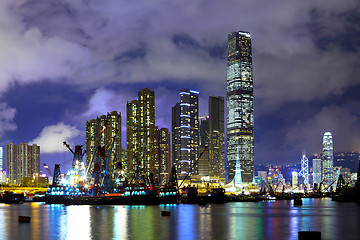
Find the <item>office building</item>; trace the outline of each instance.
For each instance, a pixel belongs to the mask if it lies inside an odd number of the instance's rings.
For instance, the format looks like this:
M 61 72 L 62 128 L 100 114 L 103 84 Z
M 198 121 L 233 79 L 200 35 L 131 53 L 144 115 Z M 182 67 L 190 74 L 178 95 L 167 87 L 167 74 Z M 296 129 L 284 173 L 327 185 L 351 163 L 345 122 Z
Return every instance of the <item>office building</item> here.
M 137 169 L 141 169 L 141 175 L 152 176 L 155 174 L 155 162 L 154 143 L 155 121 L 155 91 L 146 88 L 144 89 L 140 89 L 138 93 L 138 99 L 127 103 L 127 159 L 128 177 L 132 177 L 136 173 Z
M 249 183 L 253 181 L 254 163 L 254 124 L 253 103 L 254 99 L 253 92 L 253 78 L 251 40 L 250 32 L 237 31 L 228 35 L 227 77 L 227 182 L 235 181 L 235 173 L 241 174 L 241 181 L 236 182 Z M 240 166 L 240 170 L 236 172 L 237 166 Z
M 210 172 L 209 143 L 209 116 L 202 116 L 200 117 L 199 118 L 199 153 L 200 153 L 198 162 L 199 170 L 199 176 L 203 177 L 208 176 L 210 176 Z
M 40 172 L 40 146 L 36 145 L 37 144 L 29 145 L 26 143 L 20 143 L 20 145 L 14 145 L 13 143 L 9 143 L 6 147 L 6 168 L 7 176 L 10 184 L 21 184 L 21 179 L 24 177 L 32 177 L 35 175 L 39 176 Z
M 193 90 L 181 89 L 180 96 L 180 103 L 176 104 L 172 109 L 172 127 L 173 131 L 172 135 L 173 145 L 173 163 L 176 169 L 178 178 L 183 179 L 188 174 L 198 175 L 198 166 L 197 162 L 198 158 L 199 138 L 199 127 L 198 104 L 198 100 L 199 92 Z
M 292 189 L 294 190 L 298 188 L 298 172 L 293 171 L 292 174 Z
M 110 157 L 109 164 L 111 172 L 114 173 L 114 171 L 120 170 L 122 164 L 121 151 L 121 113 L 116 111 L 111 112 L 86 122 L 86 166 L 92 165 L 88 168 L 92 171 L 97 154 L 93 154 L 98 151 L 97 147 L 104 147 L 106 157 Z
M 322 161 L 322 174 L 324 182 L 325 185 L 329 185 L 333 183 L 334 179 L 333 162 L 333 143 L 332 136 L 330 132 L 325 132 L 323 138 L 323 142 Z
M 0 181 L 1 183 L 6 181 L 6 175 L 4 170 L 3 169 L 3 147 L 0 147 Z
M 209 102 L 208 106 L 209 110 L 209 148 L 210 170 L 210 176 L 214 177 L 225 178 L 225 141 L 224 136 L 225 138 L 224 123 L 224 98 L 217 96 L 209 96 Z
M 313 161 L 313 184 L 317 184 L 317 186 L 319 186 L 322 180 L 322 160 L 319 158 L 314 158 Z

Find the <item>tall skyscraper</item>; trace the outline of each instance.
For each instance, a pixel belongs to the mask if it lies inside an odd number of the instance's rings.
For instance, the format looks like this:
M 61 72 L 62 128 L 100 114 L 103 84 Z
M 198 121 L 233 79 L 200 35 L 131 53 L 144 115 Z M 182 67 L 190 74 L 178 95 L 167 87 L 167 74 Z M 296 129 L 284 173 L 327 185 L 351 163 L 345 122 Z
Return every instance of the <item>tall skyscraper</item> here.
M 180 125 L 181 127 L 180 118 L 180 103 L 176 103 L 176 104 L 172 109 L 172 158 L 172 166 L 174 166 L 175 167 L 177 171 L 181 170 L 176 168 L 180 165 L 181 149 L 181 138 L 182 140 L 181 134 L 181 130 Z
M 228 47 L 227 70 L 227 182 L 233 181 L 235 177 L 235 172 L 241 175 L 241 182 L 249 183 L 253 181 L 254 163 L 254 138 L 253 91 L 252 60 L 251 37 L 249 32 L 237 31 L 228 35 Z M 240 171 L 236 171 L 236 166 L 240 166 Z
M 155 176 L 158 180 L 160 184 L 166 184 L 169 180 L 170 175 L 171 171 L 171 153 L 170 138 L 170 134 L 167 128 L 163 128 L 159 129 L 158 127 L 155 127 L 155 137 L 154 141 L 155 157 Z
M 313 159 L 313 181 L 314 185 L 315 183 L 319 186 L 320 182 L 321 184 L 322 178 L 322 167 L 321 169 L 322 164 L 322 160 L 320 158 L 317 158 Z
M 224 133 L 225 135 L 224 126 L 224 98 L 217 96 L 210 96 L 208 105 L 209 109 L 209 148 L 210 170 L 210 176 L 224 178 L 225 176 L 225 144 Z
M 309 160 L 306 156 L 305 150 L 303 150 L 301 161 L 301 171 L 299 172 L 299 176 L 301 176 L 304 184 L 305 186 L 309 184 Z
M 3 169 L 3 147 L 0 147 L 0 182 L 5 182 L 6 175 L 4 170 Z
M 154 134 L 155 128 L 155 91 L 145 88 L 138 91 L 138 99 L 127 103 L 127 162 L 128 172 L 131 174 L 135 174 L 138 164 L 142 172 L 140 173 L 148 176 L 155 174 Z
M 322 161 L 323 169 L 322 167 L 323 172 L 324 184 L 328 185 L 333 183 L 334 179 L 333 164 L 333 143 L 332 136 L 330 132 L 325 132 L 323 138 L 323 146 L 322 157 Z
M 3 171 L 3 147 L 0 147 L 0 171 Z
M 199 137 L 199 127 L 198 104 L 198 98 L 199 92 L 192 90 L 185 89 L 181 89 L 180 96 L 180 103 L 175 105 L 172 110 L 173 136 L 172 134 L 173 144 L 173 163 L 176 169 L 178 178 L 180 179 L 185 177 L 189 173 L 191 168 L 193 167 L 190 174 L 198 175 L 198 166 L 193 166 L 197 161 L 198 157 Z
M 21 184 L 22 177 L 31 177 L 35 174 L 40 175 L 40 147 L 35 144 L 29 145 L 26 143 L 20 143 L 20 145 L 14 145 L 13 143 L 9 143 L 6 147 L 6 163 L 7 175 L 10 184 Z
M 123 163 L 122 164 L 121 143 L 121 113 L 116 111 L 111 112 L 101 116 L 86 122 L 86 166 L 88 167 L 91 161 L 94 156 L 94 152 L 97 151 L 96 147 L 105 147 L 105 155 L 110 156 L 110 160 L 109 164 L 113 173 L 116 170 L 121 170 Z M 95 158 L 91 164 L 92 165 L 90 169 L 94 169 L 93 168 Z
M 208 176 L 210 176 L 210 172 L 209 143 L 209 116 L 201 116 L 199 119 L 199 153 L 202 154 L 199 159 L 198 161 L 199 169 L 199 176 L 203 177 Z

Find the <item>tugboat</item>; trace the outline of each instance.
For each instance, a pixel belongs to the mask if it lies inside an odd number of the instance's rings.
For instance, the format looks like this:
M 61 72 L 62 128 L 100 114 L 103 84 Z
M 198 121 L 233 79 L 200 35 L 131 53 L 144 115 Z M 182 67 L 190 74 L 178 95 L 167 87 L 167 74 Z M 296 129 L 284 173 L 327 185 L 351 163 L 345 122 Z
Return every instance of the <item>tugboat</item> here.
M 25 201 L 25 197 L 24 194 L 18 194 L 11 192 L 6 191 L 2 196 L 2 202 L 3 202 L 7 204 L 21 204 Z

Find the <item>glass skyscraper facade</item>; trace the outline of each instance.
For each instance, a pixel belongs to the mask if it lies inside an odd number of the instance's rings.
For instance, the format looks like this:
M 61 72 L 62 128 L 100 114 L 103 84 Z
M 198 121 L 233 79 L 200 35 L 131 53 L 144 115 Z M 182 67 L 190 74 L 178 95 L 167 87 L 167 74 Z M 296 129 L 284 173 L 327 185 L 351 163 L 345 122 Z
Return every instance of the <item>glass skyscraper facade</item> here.
M 191 174 L 198 175 L 198 166 L 193 166 L 197 161 L 198 157 L 199 139 L 199 121 L 198 100 L 199 92 L 192 90 L 185 89 L 181 89 L 180 96 L 180 102 L 173 107 L 172 112 L 172 124 L 173 131 L 172 136 L 173 144 L 173 163 L 176 169 L 178 178 L 181 179 L 185 177 L 189 173 L 191 168 Z
M 254 162 L 254 126 L 253 103 L 254 98 L 253 93 L 253 87 L 251 37 L 249 32 L 236 31 L 228 35 L 227 79 L 227 182 L 233 181 L 235 177 L 235 172 L 241 175 L 241 182 L 248 183 L 253 182 Z M 236 171 L 236 166 L 240 166 L 240 171 Z M 240 177 L 237 174 L 237 179 Z
M 323 176 L 324 184 L 328 185 L 332 184 L 335 179 L 334 180 L 333 163 L 333 145 L 332 134 L 329 132 L 325 132 L 323 138 L 323 144 L 322 161 L 323 169 L 322 167 L 323 172 Z
M 209 147 L 210 171 L 210 176 L 215 177 L 225 178 L 225 146 L 224 133 L 225 135 L 224 126 L 225 128 L 224 121 L 224 98 L 219 96 L 209 96 Z
M 313 158 L 313 184 L 315 184 L 315 183 L 319 186 L 320 182 L 321 184 L 322 178 L 322 169 L 321 165 L 322 167 L 321 161 L 323 161 L 319 158 L 315 158 L 314 160 Z

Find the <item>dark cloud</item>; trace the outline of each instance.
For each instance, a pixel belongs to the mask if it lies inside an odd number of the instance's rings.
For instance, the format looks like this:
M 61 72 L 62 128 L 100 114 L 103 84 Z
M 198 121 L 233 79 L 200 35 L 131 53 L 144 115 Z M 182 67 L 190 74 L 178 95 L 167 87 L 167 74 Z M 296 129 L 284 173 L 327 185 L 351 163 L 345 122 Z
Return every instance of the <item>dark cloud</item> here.
M 200 93 L 200 113 L 206 116 L 208 95 L 225 96 L 226 80 L 226 54 L 227 34 L 236 30 L 246 30 L 252 33 L 254 63 L 256 142 L 256 159 L 275 161 L 294 161 L 294 155 L 304 147 L 310 152 L 316 150 L 311 139 L 321 139 L 322 131 L 334 131 L 334 137 L 339 137 L 344 144 L 338 145 L 341 150 L 348 146 L 353 146 L 356 138 L 354 134 L 347 139 L 338 134 L 341 130 L 340 125 L 345 124 L 356 127 L 358 117 L 343 100 L 350 89 L 360 86 L 359 71 L 359 4 L 358 0 L 302 1 L 230 1 L 203 0 L 188 2 L 176 1 L 125 1 L 21 0 L 17 1 L 5 0 L 0 3 L 0 47 L 0 91 L 3 95 L 2 102 L 6 103 L 13 86 L 32 86 L 43 83 L 61 84 L 74 88 L 76 92 L 61 88 L 62 93 L 78 95 L 73 107 L 58 105 L 58 120 L 44 121 L 30 139 L 36 138 L 47 125 L 52 126 L 62 122 L 69 127 L 73 125 L 82 130 L 87 119 L 114 110 L 121 111 L 124 120 L 126 100 L 136 99 L 138 89 L 146 87 L 155 88 L 157 105 L 156 113 L 158 125 L 170 127 L 171 108 L 179 99 L 180 88 L 197 89 Z M 296 116 L 289 108 L 302 105 L 303 113 Z M 53 92 L 48 97 L 54 105 L 61 101 Z M 320 119 L 332 121 L 320 129 Z M 20 105 L 12 105 L 11 109 L 23 111 Z M 339 103 L 329 103 L 329 98 L 337 98 Z M 263 119 L 276 113 L 269 123 Z M 53 117 L 53 110 L 45 108 Z M 331 117 L 331 113 L 337 113 L 337 118 Z M 23 123 L 13 123 L 23 127 Z
M 17 129 L 17 126 L 14 120 L 16 112 L 16 109 L 15 109 L 11 107 L 6 103 L 2 102 L 0 102 L 0 139 L 4 137 L 5 137 L 6 132 L 11 131 L 13 131 Z

